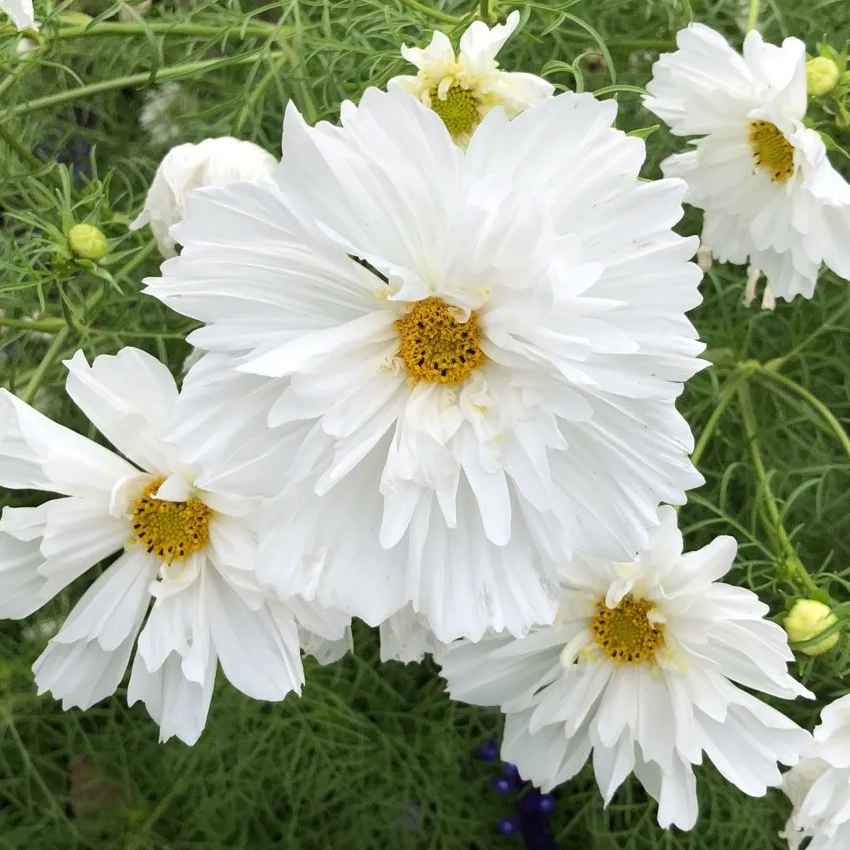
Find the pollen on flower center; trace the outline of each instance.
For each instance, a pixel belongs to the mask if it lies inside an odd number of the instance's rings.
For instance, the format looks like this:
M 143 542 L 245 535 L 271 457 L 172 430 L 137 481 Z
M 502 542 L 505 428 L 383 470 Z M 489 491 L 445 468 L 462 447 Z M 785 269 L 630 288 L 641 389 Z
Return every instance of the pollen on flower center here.
M 463 88 L 458 83 L 449 88 L 444 97 L 440 98 L 437 87 L 430 92 L 430 99 L 431 107 L 441 118 L 452 136 L 456 138 L 470 135 L 480 123 L 479 101 L 471 91 Z
M 794 147 L 774 124 L 770 122 L 757 120 L 749 123 L 749 141 L 753 151 L 754 162 L 757 168 L 767 171 L 772 181 L 778 183 L 785 183 L 794 174 Z
M 174 502 L 153 498 L 164 479 L 159 478 L 147 485 L 142 494 L 132 505 L 132 540 L 145 547 L 147 552 L 156 555 L 168 564 L 183 560 L 206 547 L 209 542 L 209 522 L 213 512 L 205 503 L 194 497 L 185 502 Z
M 591 631 L 596 642 L 610 659 L 617 663 L 641 663 L 653 661 L 657 651 L 663 646 L 664 640 L 663 628 L 650 620 L 648 614 L 654 606 L 648 600 L 635 600 L 631 594 L 627 594 L 615 608 L 608 608 L 603 597 L 597 604 L 596 611 L 591 624 Z
M 480 347 L 480 331 L 475 313 L 471 313 L 466 323 L 455 318 L 457 310 L 437 297 L 430 297 L 414 304 L 411 310 L 395 323 L 400 339 L 398 355 L 403 361 L 408 373 L 414 380 L 445 384 L 459 384 L 484 362 L 485 356 Z

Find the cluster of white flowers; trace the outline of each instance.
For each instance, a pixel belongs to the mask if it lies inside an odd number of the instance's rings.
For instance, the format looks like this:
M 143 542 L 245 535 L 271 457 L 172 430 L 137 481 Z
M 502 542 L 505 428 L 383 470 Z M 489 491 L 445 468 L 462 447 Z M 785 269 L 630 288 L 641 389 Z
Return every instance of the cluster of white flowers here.
M 699 303 L 698 240 L 674 233 L 685 199 L 706 209 L 703 242 L 715 255 L 766 274 L 776 297 L 811 296 L 821 261 L 850 276 L 850 189 L 831 167 L 818 133 L 806 127 L 805 51 L 795 38 L 776 48 L 750 32 L 741 58 L 716 32 L 695 24 L 679 34 L 679 51 L 660 58 L 645 103 L 678 134 L 700 136 L 693 151 L 668 159 L 663 180 L 642 181 L 645 142 L 615 129 L 616 103 L 586 94 L 560 93 L 538 76 L 501 70 L 495 56 L 520 21 L 514 12 L 503 26 L 470 25 L 457 53 L 439 31 L 426 49 L 401 48 L 418 71 L 342 105 L 339 123 L 308 126 L 292 102 L 284 117 L 281 163 L 251 143 L 226 138 L 175 147 L 161 163 L 135 228 L 149 224 L 166 260 L 145 293 L 204 325 L 188 338 L 198 352 L 179 392 L 164 365 L 132 347 L 88 363 L 81 351 L 68 361 L 67 392 L 120 455 L 53 423 L 5 391 L 0 396 L 0 485 L 60 494 L 37 508 L 5 509 L 0 527 L 0 617 L 26 617 L 107 556 L 118 556 L 93 583 L 35 664 L 36 682 L 69 706 L 87 707 L 115 692 L 134 654 L 127 698 L 144 702 L 166 737 L 195 742 L 204 727 L 218 664 L 232 685 L 258 699 L 277 700 L 303 685 L 302 649 L 329 663 L 347 650 L 352 616 L 380 628 L 382 658 L 410 661 L 434 652 L 455 698 L 501 708 L 507 716 L 503 756 L 547 790 L 575 775 L 590 756 L 606 803 L 632 771 L 657 803 L 659 824 L 691 829 L 698 813 L 693 767 L 706 755 L 726 778 L 748 794 L 761 795 L 813 747 L 811 735 L 739 686 L 787 699 L 815 696 L 790 677 L 788 637 L 753 593 L 719 581 L 732 567 L 737 544 L 727 536 L 686 554 L 673 510 L 702 479 L 690 460 L 693 434 L 675 406 L 685 382 L 706 364 L 687 312 Z M 812 771 L 808 759 L 787 778 L 797 805 L 788 836 L 829 834 L 815 849 L 846 846 L 849 761 L 834 743 L 847 708 L 826 712 Z M 804 793 L 797 778 L 813 776 L 816 785 Z

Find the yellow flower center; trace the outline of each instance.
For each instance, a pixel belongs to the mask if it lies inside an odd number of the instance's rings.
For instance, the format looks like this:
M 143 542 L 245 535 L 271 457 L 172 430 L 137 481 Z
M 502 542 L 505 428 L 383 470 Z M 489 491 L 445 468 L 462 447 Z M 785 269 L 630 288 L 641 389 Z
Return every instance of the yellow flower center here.
M 470 90 L 462 88 L 458 83 L 449 88 L 444 97 L 440 99 L 437 88 L 432 89 L 430 93 L 431 108 L 440 116 L 453 138 L 465 137 L 471 135 L 480 122 L 479 104 L 477 99 Z
M 414 304 L 411 310 L 395 323 L 400 339 L 398 355 L 403 361 L 408 373 L 414 380 L 445 384 L 457 384 L 462 382 L 478 367 L 483 363 L 485 356 L 480 347 L 480 331 L 475 313 L 471 313 L 466 323 L 456 318 L 457 308 L 453 308 L 437 297 L 430 297 Z
M 642 663 L 654 660 L 656 653 L 664 644 L 664 634 L 661 626 L 650 621 L 648 614 L 654 606 L 648 600 L 636 600 L 628 593 L 615 608 L 607 608 L 604 598 L 597 603 L 596 612 L 591 624 L 591 631 L 596 642 L 610 659 L 617 663 Z
M 778 183 L 785 183 L 794 174 L 794 147 L 776 126 L 770 122 L 757 120 L 749 122 L 749 141 L 753 151 L 753 158 L 756 167 L 767 171 L 772 181 Z
M 142 494 L 132 505 L 132 541 L 145 547 L 147 553 L 158 555 L 167 564 L 183 560 L 206 547 L 209 542 L 209 522 L 213 512 L 205 503 L 194 497 L 185 502 L 171 502 L 152 497 L 165 479 L 159 478 L 147 485 Z

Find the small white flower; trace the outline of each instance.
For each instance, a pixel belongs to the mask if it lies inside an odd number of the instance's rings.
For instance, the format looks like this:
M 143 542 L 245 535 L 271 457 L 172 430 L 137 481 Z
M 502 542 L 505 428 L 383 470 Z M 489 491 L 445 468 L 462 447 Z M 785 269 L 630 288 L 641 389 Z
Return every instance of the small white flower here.
M 285 603 L 264 593 L 256 581 L 255 505 L 252 501 L 197 488 L 191 468 L 182 461 L 180 447 L 162 440 L 174 414 L 178 391 L 166 366 L 140 350 L 126 348 L 114 356 L 98 356 L 90 367 L 80 351 L 68 362 L 67 392 L 92 422 L 128 460 L 55 423 L 4 390 L 0 391 L 0 485 L 12 488 L 38 489 L 62 495 L 35 508 L 6 508 L 0 521 L 0 617 L 25 618 L 104 558 L 117 553 L 117 559 L 93 582 L 33 667 L 40 694 L 48 690 L 67 707 L 86 708 L 112 694 L 123 677 L 138 636 L 138 647 L 127 692 L 130 704 L 141 699 L 161 728 L 161 741 L 174 735 L 193 744 L 204 729 L 218 663 L 233 686 L 258 699 L 279 700 L 303 685 L 298 630 L 315 631 L 338 647 L 345 639 L 348 619 L 295 599 Z M 308 635 L 309 650 L 321 655 L 321 644 Z
M 617 104 L 574 93 L 549 98 L 511 122 L 501 110 L 491 111 L 464 150 L 453 143 L 439 117 L 404 92 L 369 89 L 357 105 L 343 104 L 342 125 L 309 127 L 291 104 L 284 123 L 285 157 L 272 182 L 203 190 L 191 195 L 185 220 L 174 231 L 185 250 L 162 265 L 162 277 L 147 280 L 148 292 L 175 309 L 207 323 L 190 340 L 207 353 L 186 376 L 180 431 L 202 468 L 207 454 L 229 460 L 207 484 L 272 498 L 261 521 L 261 576 L 285 595 L 298 594 L 378 624 L 408 604 L 425 617 L 438 640 L 481 636 L 488 628 L 524 634 L 532 624 L 551 622 L 557 606 L 557 563 L 572 552 L 628 558 L 645 542 L 661 501 L 679 503 L 702 480 L 688 459 L 693 436 L 674 406 L 684 381 L 704 365 L 696 356 L 703 348 L 684 312 L 697 304 L 700 272 L 690 261 L 698 240 L 675 235 L 684 183 L 639 180 L 645 144 L 612 128 Z
M 690 184 L 686 200 L 705 210 L 702 240 L 717 260 L 750 264 L 751 270 L 764 272 L 774 296 L 788 300 L 799 294 L 811 298 L 822 261 L 841 277 L 850 278 L 850 186 L 830 164 L 821 136 L 803 123 L 807 108 L 805 44 L 796 38 L 786 38 L 781 47 L 765 43 L 755 30 L 747 34 L 741 57 L 720 34 L 701 24 L 692 24 L 677 34 L 678 50 L 657 60 L 644 104 L 667 123 L 675 135 L 699 136 L 692 151 L 672 156 L 661 165 L 665 175 L 682 177 Z
M 448 37 L 440 31 L 434 31 L 431 42 L 425 49 L 402 45 L 401 50 L 402 57 L 419 69 L 417 76 L 402 75 L 389 80 L 388 87 L 397 87 L 413 95 L 440 115 L 454 138 L 459 144 L 466 144 L 481 120 L 493 107 L 502 107 L 511 118 L 553 94 L 554 86 L 542 78 L 529 73 L 502 71 L 495 57 L 520 22 L 519 11 L 513 11 L 504 23 L 490 28 L 482 21 L 474 21 L 460 38 L 460 50 L 457 56 Z
M 808 838 L 812 839 L 806 850 L 846 850 L 850 845 L 850 694 L 827 705 L 821 713 L 821 723 L 814 731 L 814 741 L 804 759 L 783 777 L 783 789 L 794 806 L 784 834 L 791 849 L 796 850 Z
M 208 186 L 221 186 L 242 181 L 254 182 L 271 176 L 278 164 L 272 155 L 254 143 L 229 137 L 207 139 L 198 144 L 184 144 L 172 148 L 160 163 L 148 192 L 143 210 L 130 226 L 133 231 L 149 224 L 163 257 L 172 257 L 176 255 L 175 242 L 170 228 L 182 220 L 189 192 Z
M 18 29 L 35 29 L 35 20 L 33 4 L 32 0 L 0 0 L 0 10 L 6 13 L 12 20 L 15 25 Z
M 751 591 L 717 581 L 732 567 L 737 545 L 732 537 L 719 537 L 702 549 L 685 554 L 674 511 L 668 507 L 660 509 L 661 523 L 650 544 L 632 564 L 584 561 L 569 566 L 556 623 L 519 640 L 497 634 L 477 644 L 464 642 L 451 646 L 440 660 L 451 697 L 476 704 L 497 705 L 507 714 L 501 758 L 517 765 L 523 777 L 548 790 L 576 775 L 591 754 L 597 782 L 607 804 L 631 771 L 659 805 L 659 825 L 692 829 L 697 817 L 696 786 L 692 768 L 706 754 L 725 778 L 753 797 L 782 781 L 776 762 L 793 765 L 811 737 L 783 715 L 732 683 L 780 697 L 813 696 L 787 673 L 786 663 L 793 659 L 784 630 L 764 617 L 768 610 Z

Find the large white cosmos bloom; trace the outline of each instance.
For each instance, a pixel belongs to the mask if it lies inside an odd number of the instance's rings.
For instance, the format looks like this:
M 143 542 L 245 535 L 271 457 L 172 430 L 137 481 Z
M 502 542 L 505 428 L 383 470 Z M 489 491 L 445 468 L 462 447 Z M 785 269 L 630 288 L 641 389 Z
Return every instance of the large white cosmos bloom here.
M 595 775 L 606 804 L 631 771 L 659 804 L 659 825 L 692 829 L 697 817 L 697 797 L 692 765 L 701 763 L 704 752 L 727 779 L 749 795 L 760 796 L 782 780 L 776 763 L 795 764 L 810 735 L 732 682 L 779 697 L 814 696 L 787 674 L 786 665 L 793 658 L 783 629 L 764 618 L 768 609 L 750 591 L 717 581 L 732 567 L 737 545 L 732 537 L 719 537 L 702 549 L 685 554 L 674 511 L 666 506 L 660 512 L 662 524 L 634 563 L 583 561 L 570 566 L 556 623 L 519 640 L 502 635 L 452 645 L 441 658 L 451 697 L 476 704 L 500 706 L 507 715 L 501 758 L 517 765 L 523 777 L 548 790 L 577 774 L 592 753 Z
M 692 24 L 677 34 L 678 51 L 662 55 L 655 65 L 644 105 L 668 123 L 676 136 L 699 136 L 692 151 L 670 157 L 661 165 L 665 175 L 683 177 L 690 185 L 686 200 L 705 210 L 702 241 L 718 260 L 750 264 L 752 272 L 763 272 L 774 295 L 789 300 L 798 294 L 811 298 L 822 261 L 843 278 L 850 278 L 850 187 L 831 165 L 819 134 L 803 124 L 807 106 L 805 45 L 797 38 L 786 38 L 781 47 L 765 43 L 757 31 L 748 32 L 741 57 L 720 34 L 701 24 Z
M 196 488 L 192 469 L 182 461 L 180 447 L 163 441 L 177 402 L 177 389 L 167 368 L 141 350 L 126 348 L 114 356 L 98 356 L 90 367 L 81 351 L 68 362 L 67 392 L 91 421 L 128 460 L 49 420 L 5 390 L 0 391 L 0 485 L 62 494 L 36 508 L 6 508 L 0 522 L 0 617 L 25 618 L 97 563 L 116 552 L 119 557 L 93 582 L 33 667 L 40 693 L 50 691 L 66 707 L 87 708 L 113 693 L 124 674 L 138 636 L 138 645 L 129 685 L 128 702 L 142 700 L 161 728 L 162 741 L 174 735 L 194 744 L 205 724 L 218 663 L 234 687 L 257 699 L 278 700 L 302 686 L 304 678 L 299 649 L 299 627 L 320 657 L 325 650 L 311 632 L 319 632 L 339 650 L 348 620 L 295 599 L 283 603 L 262 593 L 256 579 L 255 505 L 251 501 Z
M 267 506 L 260 571 L 284 594 L 299 593 L 378 624 L 409 602 L 442 641 L 502 628 L 521 635 L 534 623 L 551 622 L 557 605 L 556 563 L 573 551 L 632 558 L 656 522 L 658 501 L 683 502 L 685 490 L 702 482 L 688 459 L 693 435 L 674 406 L 684 381 L 700 368 L 700 345 L 684 312 L 698 303 L 699 270 L 688 261 L 697 245 L 670 230 L 681 214 L 682 181 L 640 182 L 644 143 L 612 128 L 617 105 L 574 93 L 551 98 L 510 121 L 500 108 L 488 114 L 465 151 L 455 145 L 439 117 L 407 94 L 369 89 L 358 106 L 343 104 L 341 126 L 308 126 L 291 103 L 284 122 L 285 158 L 277 173 L 277 189 L 245 184 L 196 192 L 176 233 L 185 250 L 167 263 L 146 290 L 173 308 L 208 323 L 189 338 L 208 353 L 187 375 L 179 437 L 194 446 L 194 462 L 230 454 L 230 474 L 205 481 L 278 498 Z
M 389 88 L 399 88 L 413 95 L 441 116 L 456 142 L 466 144 L 483 117 L 493 108 L 502 106 L 510 118 L 553 94 L 554 86 L 543 78 L 529 73 L 503 71 L 495 57 L 519 24 L 519 11 L 513 11 L 504 23 L 491 28 L 481 21 L 474 21 L 461 36 L 457 56 L 448 37 L 440 31 L 434 31 L 430 44 L 425 49 L 401 45 L 402 57 L 418 68 L 418 74 L 396 76 L 387 83 Z
M 822 710 L 820 724 L 814 731 L 814 742 L 803 760 L 783 777 L 783 787 L 793 806 L 793 811 L 787 825 L 785 835 L 792 850 L 797 850 L 807 838 L 812 838 L 806 850 L 846 850 L 850 845 L 850 695 L 837 699 Z

